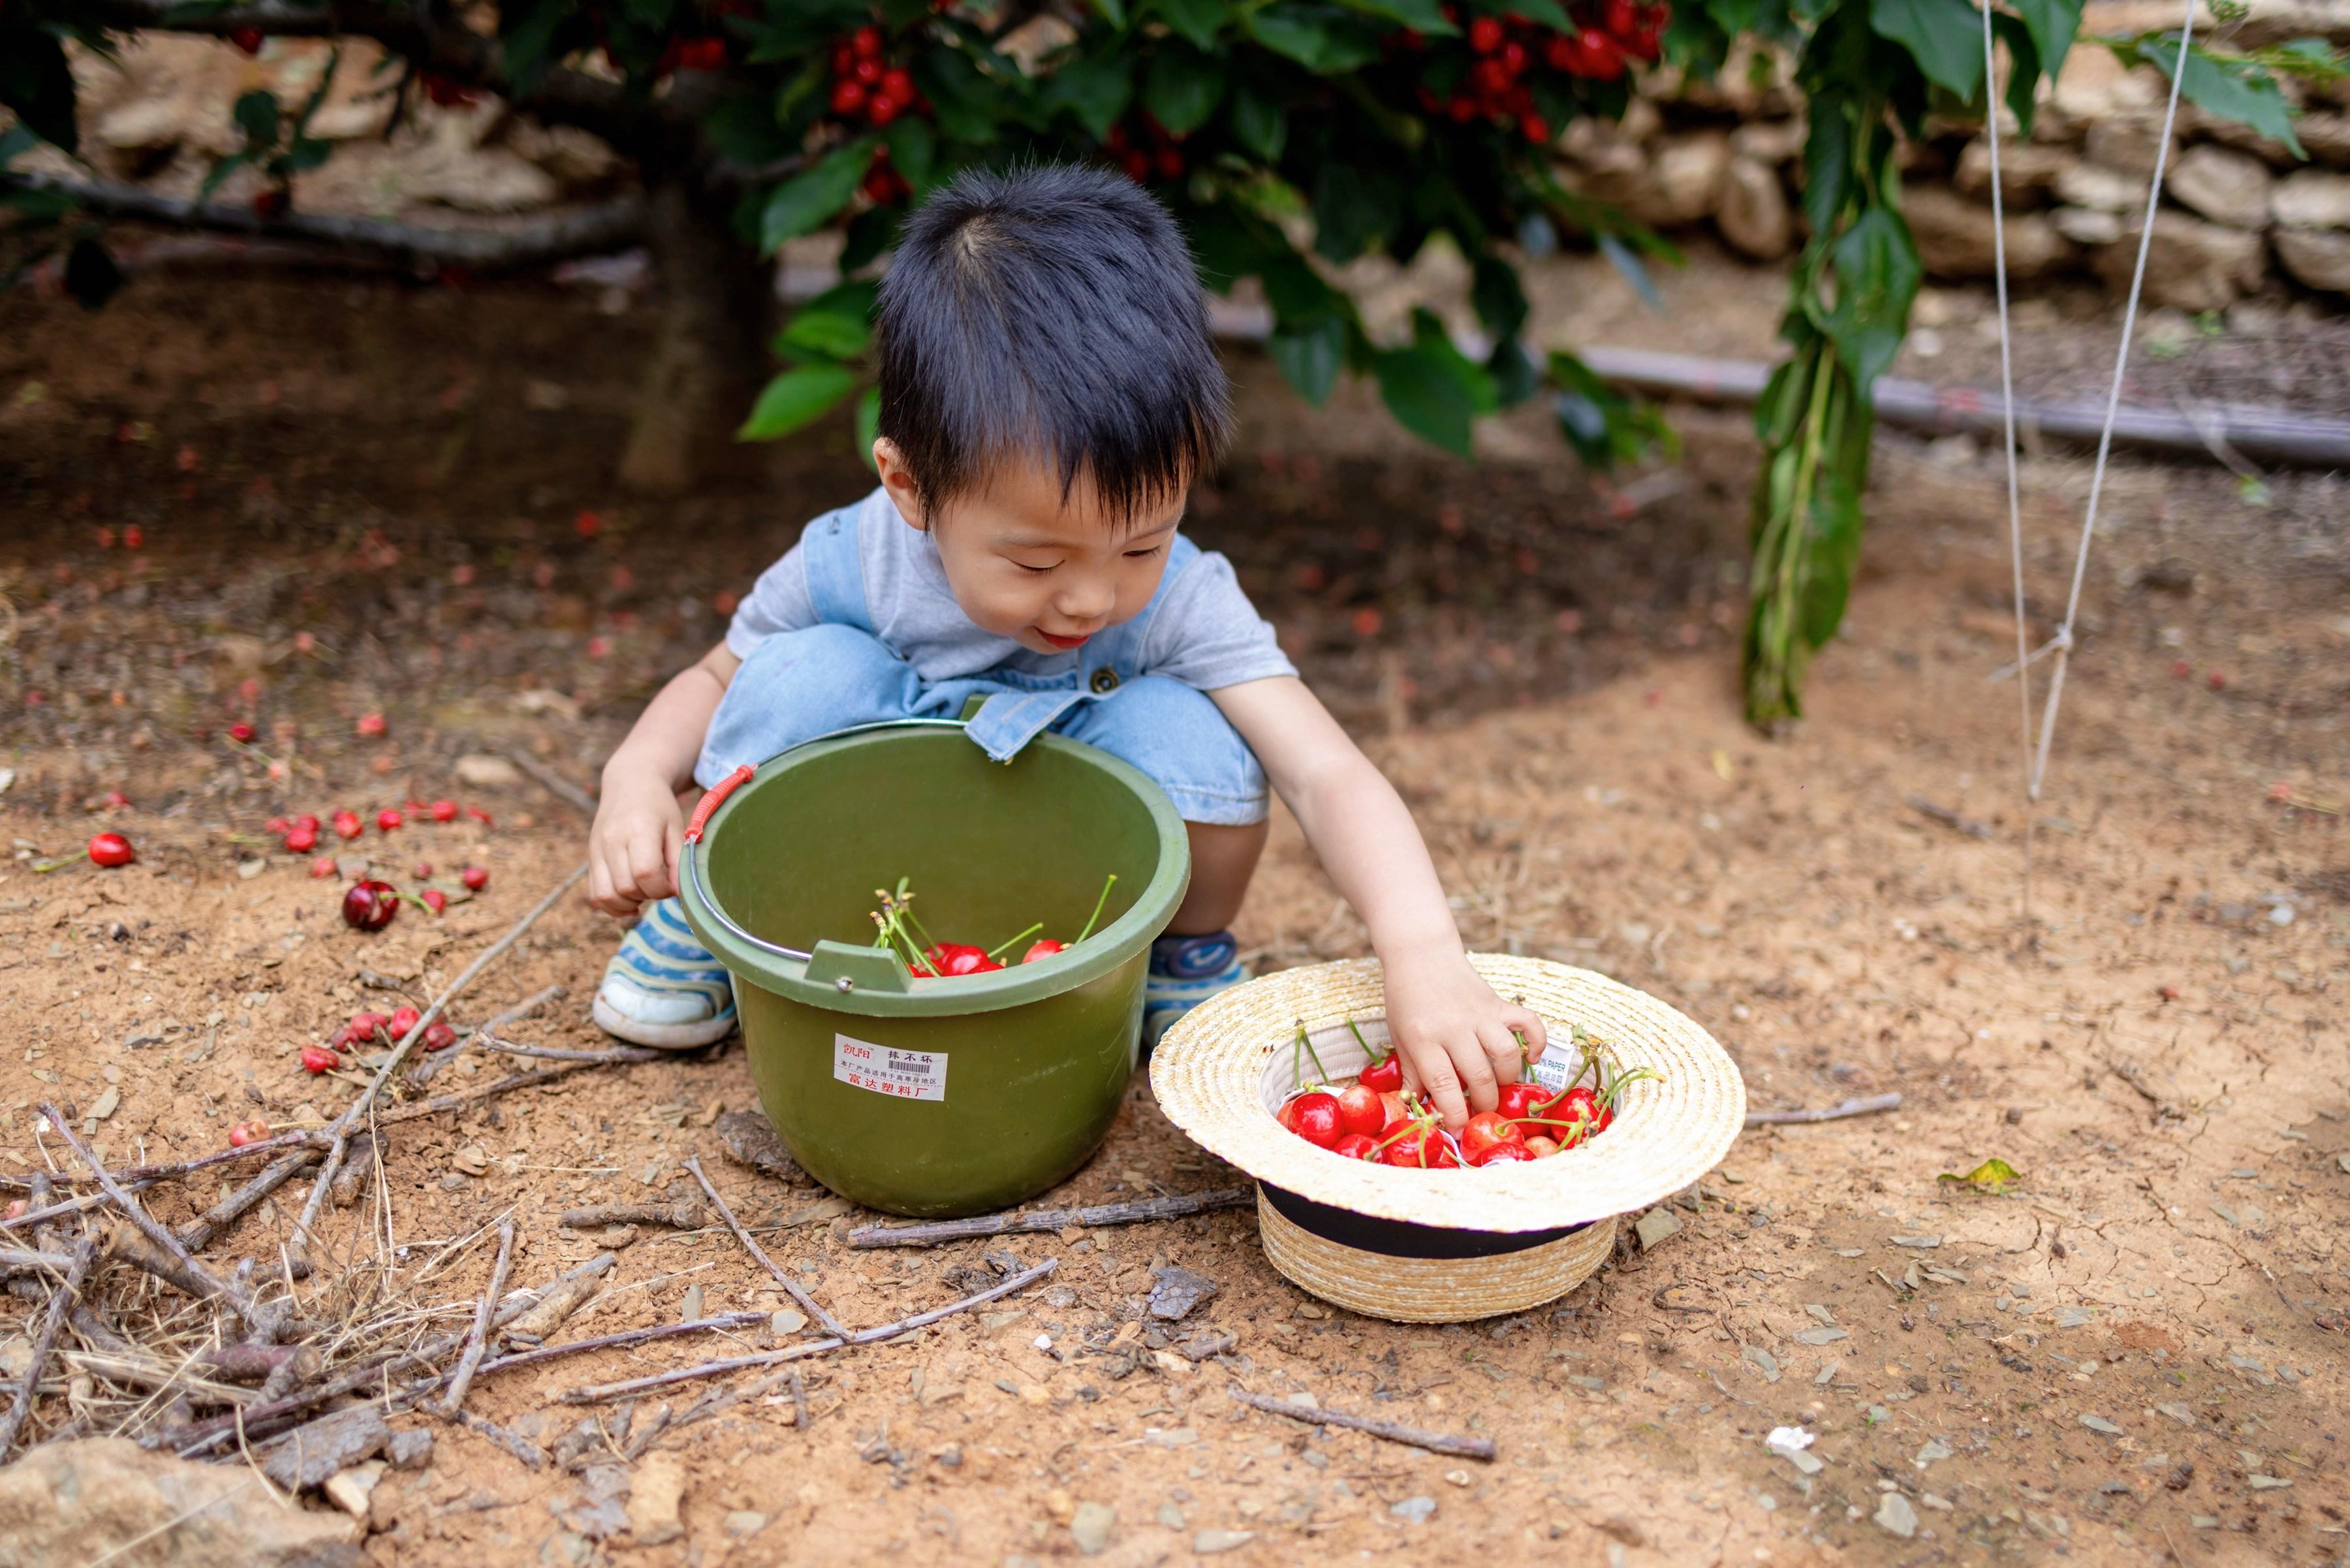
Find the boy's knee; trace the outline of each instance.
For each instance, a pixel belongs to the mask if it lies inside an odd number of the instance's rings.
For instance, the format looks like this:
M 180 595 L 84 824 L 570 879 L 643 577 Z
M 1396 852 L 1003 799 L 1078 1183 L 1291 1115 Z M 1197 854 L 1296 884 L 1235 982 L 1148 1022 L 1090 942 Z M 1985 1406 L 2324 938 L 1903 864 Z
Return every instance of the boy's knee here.
M 793 746 L 858 725 L 901 716 L 906 707 L 912 670 L 872 633 L 829 622 L 771 637 L 754 650 L 735 674 L 714 716 L 695 775 L 707 785 L 739 763 L 758 763 Z

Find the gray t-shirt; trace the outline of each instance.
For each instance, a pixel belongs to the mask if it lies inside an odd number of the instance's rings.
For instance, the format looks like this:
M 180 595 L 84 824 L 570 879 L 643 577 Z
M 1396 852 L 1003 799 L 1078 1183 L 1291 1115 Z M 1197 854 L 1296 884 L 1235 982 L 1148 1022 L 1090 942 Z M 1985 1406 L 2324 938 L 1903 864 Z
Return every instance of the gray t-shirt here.
M 1006 666 L 1034 675 L 1051 675 L 1074 667 L 1079 653 L 1038 653 L 975 627 L 955 601 L 931 535 L 904 524 L 884 490 L 879 488 L 856 509 L 868 610 L 879 637 L 930 683 L 967 677 Z M 1238 584 L 1230 562 L 1218 552 L 1201 552 L 1170 583 L 1148 630 L 1137 673 L 1164 675 L 1204 691 L 1295 672 L 1269 624 L 1257 614 Z M 727 632 L 726 646 L 739 658 L 746 658 L 769 637 L 818 624 L 803 546 L 796 545 L 760 576 L 751 594 L 740 603 Z

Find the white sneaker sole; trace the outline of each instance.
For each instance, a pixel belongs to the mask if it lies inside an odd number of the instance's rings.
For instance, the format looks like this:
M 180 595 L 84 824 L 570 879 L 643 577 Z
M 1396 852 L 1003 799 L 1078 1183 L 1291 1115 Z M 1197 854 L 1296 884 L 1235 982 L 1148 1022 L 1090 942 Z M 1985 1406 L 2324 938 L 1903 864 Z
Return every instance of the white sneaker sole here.
M 736 1029 L 737 1018 L 733 1013 L 692 1023 L 674 1024 L 655 1024 L 635 1020 L 611 1007 L 599 994 L 590 1007 L 593 1020 L 605 1032 L 629 1043 L 649 1048 L 679 1051 L 701 1048 L 723 1039 Z

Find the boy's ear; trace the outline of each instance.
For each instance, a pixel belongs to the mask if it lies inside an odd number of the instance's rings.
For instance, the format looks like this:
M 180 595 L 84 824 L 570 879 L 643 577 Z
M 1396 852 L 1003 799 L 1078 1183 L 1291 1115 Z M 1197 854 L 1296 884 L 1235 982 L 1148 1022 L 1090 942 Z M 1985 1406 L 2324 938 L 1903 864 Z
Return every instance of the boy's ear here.
M 919 531 L 929 531 L 918 487 L 899 449 L 892 440 L 884 436 L 876 438 L 872 450 L 875 467 L 884 487 L 903 521 Z

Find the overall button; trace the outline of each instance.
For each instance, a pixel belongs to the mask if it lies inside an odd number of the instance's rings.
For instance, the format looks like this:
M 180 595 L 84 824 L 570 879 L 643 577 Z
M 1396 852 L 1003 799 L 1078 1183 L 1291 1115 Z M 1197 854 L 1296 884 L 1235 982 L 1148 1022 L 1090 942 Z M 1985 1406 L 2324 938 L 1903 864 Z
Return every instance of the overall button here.
M 1090 690 L 1097 694 L 1106 694 L 1117 689 L 1121 680 L 1114 669 L 1105 666 L 1096 670 L 1090 679 Z

